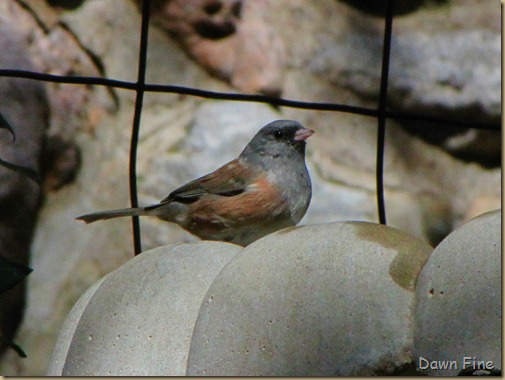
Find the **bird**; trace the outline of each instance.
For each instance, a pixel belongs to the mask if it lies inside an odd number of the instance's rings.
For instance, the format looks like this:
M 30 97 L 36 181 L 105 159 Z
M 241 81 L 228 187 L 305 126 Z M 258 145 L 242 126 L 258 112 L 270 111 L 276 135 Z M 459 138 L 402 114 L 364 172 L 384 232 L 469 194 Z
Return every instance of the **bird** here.
M 163 220 L 177 224 L 187 231 L 203 240 L 223 241 L 246 246 L 258 239 L 281 229 L 296 225 L 304 216 L 309 206 L 312 195 L 311 181 L 305 162 L 306 140 L 315 132 L 292 120 L 276 120 L 261 128 L 243 150 L 238 157 L 215 170 L 176 189 L 160 202 L 146 207 L 128 208 L 96 212 L 80 216 L 75 219 L 88 223 L 120 217 L 133 216 L 155 216 Z

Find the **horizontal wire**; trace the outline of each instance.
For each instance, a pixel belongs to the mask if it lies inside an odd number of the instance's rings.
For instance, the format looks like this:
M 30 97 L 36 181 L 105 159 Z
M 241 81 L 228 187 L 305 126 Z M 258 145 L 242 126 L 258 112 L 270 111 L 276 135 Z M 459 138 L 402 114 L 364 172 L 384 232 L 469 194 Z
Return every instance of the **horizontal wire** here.
M 193 96 L 211 99 L 262 103 L 293 108 L 324 111 L 336 111 L 366 116 L 378 117 L 379 113 L 377 109 L 331 103 L 307 102 L 270 97 L 263 95 L 224 93 L 181 86 L 152 84 L 143 84 L 106 78 L 74 76 L 64 76 L 12 69 L 0 69 L 0 77 L 14 77 L 58 83 L 92 85 L 105 86 L 128 90 L 137 90 L 140 85 L 145 92 L 159 92 Z M 386 110 L 384 114 L 389 119 L 419 121 L 449 125 L 457 127 L 475 129 L 501 131 L 501 122 L 475 122 L 464 120 L 457 120 L 437 117 L 424 114 Z

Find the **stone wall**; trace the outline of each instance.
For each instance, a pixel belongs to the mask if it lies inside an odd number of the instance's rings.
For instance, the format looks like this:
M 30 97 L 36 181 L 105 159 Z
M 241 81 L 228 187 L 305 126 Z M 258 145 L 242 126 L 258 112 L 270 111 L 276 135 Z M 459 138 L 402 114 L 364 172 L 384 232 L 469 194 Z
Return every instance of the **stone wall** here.
M 156 9 L 150 26 L 147 77 L 149 83 L 182 85 L 216 91 L 265 93 L 300 100 L 377 107 L 384 21 L 378 16 L 353 7 L 352 2 L 331 0 L 191 1 L 154 1 Z M 45 84 L 51 116 L 45 137 L 48 142 L 41 158 L 44 173 L 43 202 L 36 220 L 30 265 L 35 271 L 29 276 L 26 315 L 15 340 L 28 353 L 28 359 L 20 359 L 10 350 L 1 358 L 0 371 L 7 375 L 44 375 L 55 340 L 66 314 L 87 287 L 133 257 L 131 223 L 127 218 L 87 226 L 74 220 L 77 215 L 98 210 L 128 206 L 128 155 L 134 100 L 134 92 L 73 85 Z M 277 118 L 296 119 L 317 132 L 308 142 L 307 161 L 313 184 L 313 200 L 301 225 L 353 220 L 376 221 L 375 177 L 376 119 L 343 113 L 308 111 L 250 103 L 226 102 L 179 95 L 149 93 L 145 96 L 138 154 L 138 184 L 140 204 L 148 204 L 164 198 L 171 190 L 235 157 L 260 127 Z M 500 21 L 499 5 L 484 0 L 416 2 L 420 5 L 397 16 L 394 21 L 389 94 L 391 109 L 464 120 L 499 121 L 501 116 Z M 443 125 L 388 121 L 385 152 L 385 189 L 388 223 L 435 245 L 451 231 L 474 216 L 501 206 L 500 133 L 450 129 Z M 87 0 L 72 9 L 53 7 L 40 0 L 7 0 L 0 2 L 0 20 L 24 40 L 23 47 L 37 69 L 47 73 L 102 76 L 129 81 L 136 81 L 140 22 L 137 2 L 122 0 Z M 147 218 L 141 220 L 143 249 L 198 240 L 174 225 Z

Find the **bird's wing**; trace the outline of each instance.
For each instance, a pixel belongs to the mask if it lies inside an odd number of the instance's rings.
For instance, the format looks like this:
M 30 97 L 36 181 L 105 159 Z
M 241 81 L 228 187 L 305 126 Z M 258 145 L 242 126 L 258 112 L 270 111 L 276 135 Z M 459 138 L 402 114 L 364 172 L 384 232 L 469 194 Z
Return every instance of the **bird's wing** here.
M 239 159 L 235 159 L 219 168 L 213 172 L 188 183 L 170 193 L 161 203 L 165 203 L 175 201 L 186 203 L 191 203 L 197 200 L 202 196 L 206 194 L 214 194 L 224 196 L 231 196 L 239 194 L 243 192 L 254 174 L 251 169 L 249 169 L 242 164 Z

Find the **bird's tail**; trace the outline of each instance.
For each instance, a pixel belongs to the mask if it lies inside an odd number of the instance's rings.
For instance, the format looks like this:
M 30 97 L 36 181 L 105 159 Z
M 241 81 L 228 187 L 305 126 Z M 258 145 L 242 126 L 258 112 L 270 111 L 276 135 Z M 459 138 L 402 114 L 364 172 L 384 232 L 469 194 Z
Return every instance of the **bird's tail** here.
M 131 216 L 135 216 L 146 215 L 146 210 L 143 207 L 139 208 L 131 208 L 111 210 L 104 211 L 87 214 L 80 216 L 75 219 L 81 220 L 88 224 L 101 220 L 111 219 L 113 218 Z

